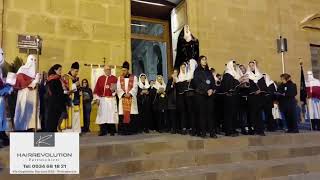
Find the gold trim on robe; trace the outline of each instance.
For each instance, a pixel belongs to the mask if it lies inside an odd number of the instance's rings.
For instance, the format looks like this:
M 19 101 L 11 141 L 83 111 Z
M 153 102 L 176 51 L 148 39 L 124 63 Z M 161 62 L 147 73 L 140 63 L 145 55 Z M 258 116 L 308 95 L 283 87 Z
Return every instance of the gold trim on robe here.
M 80 98 L 80 105 L 72 106 L 68 106 L 67 109 L 68 117 L 67 119 L 63 119 L 60 125 L 60 130 L 72 129 L 72 126 L 73 112 L 79 112 L 80 114 L 80 126 L 82 127 L 84 126 L 83 115 L 83 98 L 81 93 Z M 66 87 L 68 91 L 72 89 L 73 82 L 72 80 L 72 76 L 71 76 L 68 74 L 67 74 L 63 76 L 64 80 L 64 81 L 68 81 L 68 87 Z M 74 99 L 74 93 L 71 93 L 69 96 L 72 102 Z

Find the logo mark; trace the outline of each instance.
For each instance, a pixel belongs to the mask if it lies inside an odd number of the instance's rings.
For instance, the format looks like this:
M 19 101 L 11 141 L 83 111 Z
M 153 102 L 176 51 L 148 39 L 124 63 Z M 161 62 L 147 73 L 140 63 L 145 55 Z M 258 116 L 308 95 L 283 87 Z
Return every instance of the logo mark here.
M 55 145 L 55 134 L 53 133 L 34 133 L 34 147 L 54 147 Z

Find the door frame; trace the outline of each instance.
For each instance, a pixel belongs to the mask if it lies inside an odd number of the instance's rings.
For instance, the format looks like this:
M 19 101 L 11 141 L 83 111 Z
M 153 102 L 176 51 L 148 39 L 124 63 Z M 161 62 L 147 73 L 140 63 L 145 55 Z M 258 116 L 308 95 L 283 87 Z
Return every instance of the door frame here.
M 167 72 L 168 80 L 171 75 L 173 70 L 172 48 L 172 46 L 171 35 L 169 21 L 158 19 L 150 18 L 135 16 L 131 16 L 131 23 L 133 19 L 134 20 L 148 22 L 153 23 L 162 24 L 164 29 L 163 36 L 156 37 L 156 36 L 147 35 L 139 34 L 135 34 L 131 32 L 131 40 L 134 39 L 144 40 L 151 41 L 156 41 L 165 42 L 167 47 L 166 46 L 167 52 Z

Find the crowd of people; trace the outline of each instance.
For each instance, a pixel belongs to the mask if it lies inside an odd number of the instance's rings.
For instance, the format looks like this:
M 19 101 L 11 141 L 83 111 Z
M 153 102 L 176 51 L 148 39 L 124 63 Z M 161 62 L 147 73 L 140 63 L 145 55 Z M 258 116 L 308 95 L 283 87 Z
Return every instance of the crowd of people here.
M 112 135 L 130 135 L 140 133 L 147 133 L 151 131 L 176 133 L 193 136 L 217 138 L 217 134 L 223 134 L 227 136 L 236 136 L 240 134 L 265 136 L 265 130 L 273 131 L 287 127 L 287 133 L 298 133 L 296 110 L 297 102 L 295 98 L 297 94 L 297 87 L 293 82 L 290 75 L 286 73 L 280 75 L 281 83 L 276 83 L 270 79 L 269 75 L 260 71 L 257 61 L 253 60 L 245 64 L 239 64 L 234 60 L 230 60 L 225 66 L 223 74 L 218 74 L 213 68 L 209 68 L 207 56 L 199 56 L 199 42 L 191 33 L 188 26 L 185 26 L 179 36 L 176 58 L 173 71 L 167 83 L 161 73 L 155 79 L 149 81 L 147 74 L 141 74 L 137 77 L 130 73 L 130 65 L 127 61 L 123 62 L 121 75 L 117 77 L 111 74 L 111 68 L 108 64 L 104 66 L 104 75 L 99 77 L 93 90 L 90 89 L 88 80 L 84 79 L 80 82 L 78 75 L 80 67 L 78 62 L 73 63 L 67 74 L 62 74 L 62 66 L 58 64 L 50 67 L 47 76 L 36 74 L 36 56 L 29 54 L 26 64 L 20 67 L 16 74 L 8 73 L 6 79 L 1 76 L 0 87 L 0 137 L 5 145 L 9 144 L 9 139 L 5 132 L 8 123 L 5 114 L 5 97 L 13 92 L 17 92 L 15 111 L 13 119 L 13 131 L 21 131 L 40 130 L 46 132 L 72 132 L 85 133 L 90 131 L 90 115 L 93 104 L 98 106 L 96 122 L 100 127 L 99 136 Z M 312 97 L 318 97 L 309 89 L 315 84 L 320 84 L 320 80 L 316 80 L 308 71 L 308 83 L 310 104 L 320 107 L 320 101 L 312 101 Z M 315 129 L 320 129 L 320 120 L 319 112 L 313 109 L 310 115 Z M 0 63 L 3 64 L 3 53 L 1 49 Z M 38 102 L 37 93 L 39 93 L 40 104 Z

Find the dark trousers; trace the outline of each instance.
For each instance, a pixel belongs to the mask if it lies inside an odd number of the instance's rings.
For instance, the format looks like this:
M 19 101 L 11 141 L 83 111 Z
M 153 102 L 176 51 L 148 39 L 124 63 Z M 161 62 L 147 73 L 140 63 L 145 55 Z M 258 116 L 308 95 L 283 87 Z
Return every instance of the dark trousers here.
M 284 115 L 287 126 L 289 132 L 297 132 L 298 130 L 297 120 L 296 113 L 296 109 L 295 105 L 297 105 L 294 103 L 288 103 L 287 106 L 281 108 L 281 110 Z
M 185 94 L 180 94 L 178 95 L 177 96 L 177 108 L 179 117 L 179 124 L 181 125 L 181 129 L 183 129 L 192 128 L 192 124 L 195 124 L 193 101 L 193 96 L 188 96 Z
M 241 128 L 242 131 L 244 131 L 246 127 L 250 127 L 252 125 L 249 125 L 249 109 L 248 104 L 247 97 L 243 97 L 242 96 L 238 97 L 239 102 L 237 106 L 238 107 L 237 118 L 237 127 Z
M 90 127 L 90 120 L 91 110 L 92 106 L 91 108 L 91 103 L 84 103 L 83 106 L 83 115 L 84 125 L 82 129 L 82 132 L 88 132 Z
M 136 115 L 132 115 L 131 113 L 130 118 L 130 123 L 124 123 L 123 119 L 123 115 L 120 115 L 119 118 L 119 131 L 118 129 L 119 134 L 126 135 L 136 134 L 139 131 L 137 130 L 138 124 Z
M 224 121 L 223 122 L 224 116 L 224 96 L 222 95 L 217 95 L 216 94 L 214 102 L 215 100 L 214 112 L 215 116 L 216 128 L 220 130 L 221 127 L 222 129 L 222 125 Z
M 233 134 L 235 130 L 235 122 L 237 118 L 237 105 L 236 107 L 237 101 L 236 103 L 237 99 L 236 96 L 225 96 L 224 99 L 224 120 L 223 127 L 224 125 L 224 130 L 227 136 L 228 135 Z
M 248 98 L 249 107 L 250 111 L 249 116 L 250 116 L 249 120 L 251 125 L 252 123 L 255 133 L 259 134 L 264 133 L 264 125 L 262 117 L 263 109 L 265 101 L 265 96 L 261 95 L 250 95 Z
M 138 129 L 142 131 L 143 130 L 147 130 L 151 129 L 151 123 L 150 123 L 152 119 L 151 116 L 151 104 L 149 104 L 149 107 L 143 106 L 144 105 L 139 106 L 140 109 L 139 108 L 139 114 L 140 120 L 136 123 L 140 124 L 138 128 Z M 140 110 L 141 109 L 141 112 Z
M 312 129 L 313 130 L 320 130 L 320 120 L 318 119 L 311 119 Z
M 195 133 L 195 132 L 199 134 L 206 134 L 207 130 L 210 132 L 215 132 L 215 127 L 214 108 L 214 98 L 213 96 L 209 97 L 205 95 L 196 94 L 195 98 L 197 110 L 197 117 L 198 117 L 195 123 L 192 128 L 193 132 Z
M 100 132 L 104 134 L 110 133 L 111 134 L 115 134 L 116 132 L 116 128 L 115 124 L 110 124 L 104 123 L 106 124 L 102 124 L 98 125 L 100 126 Z
M 167 113 L 168 117 L 167 115 L 168 119 L 168 124 L 170 124 L 169 130 L 170 129 L 174 131 L 176 131 L 180 128 L 177 127 L 180 127 L 178 123 L 178 121 L 176 113 L 176 109 L 168 109 Z
M 271 131 L 275 131 L 277 126 L 276 122 L 273 117 L 272 113 L 273 103 L 272 97 L 266 96 L 266 100 L 264 106 L 263 105 L 263 110 L 265 117 L 267 128 L 267 130 Z
M 157 130 L 159 131 L 163 131 L 167 129 L 167 119 L 166 114 L 167 114 L 165 110 L 159 110 L 157 113 Z

